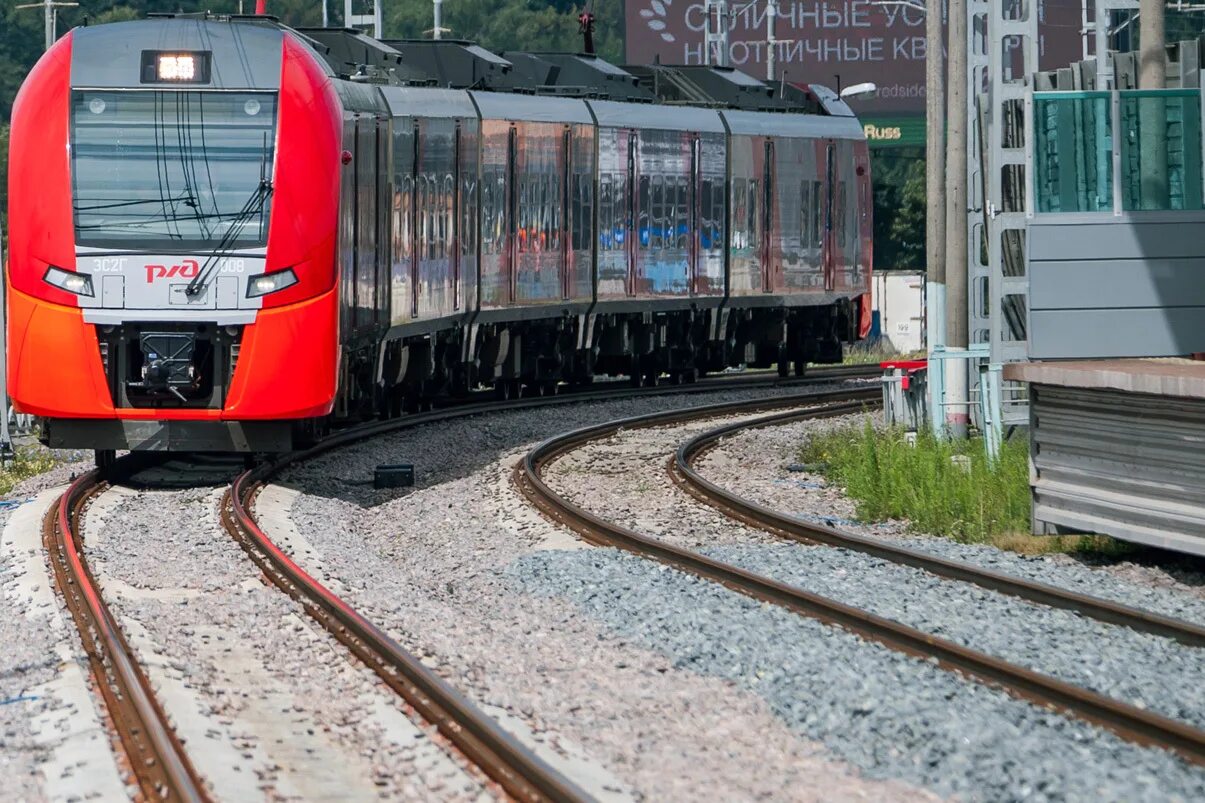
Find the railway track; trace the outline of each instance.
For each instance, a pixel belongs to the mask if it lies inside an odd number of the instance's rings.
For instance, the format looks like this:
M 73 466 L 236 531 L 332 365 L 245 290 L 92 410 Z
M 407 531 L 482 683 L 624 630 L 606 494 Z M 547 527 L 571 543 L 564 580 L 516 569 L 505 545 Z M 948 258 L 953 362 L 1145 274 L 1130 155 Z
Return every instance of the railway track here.
M 571 529 L 593 544 L 617 547 L 676 567 L 750 596 L 844 628 L 903 653 L 923 658 L 1019 697 L 1105 727 L 1130 742 L 1171 750 L 1195 764 L 1205 764 L 1205 732 L 1186 724 L 1042 674 L 843 603 L 777 581 L 635 531 L 595 515 L 553 491 L 543 479 L 544 470 L 560 457 L 591 442 L 610 437 L 620 430 L 670 425 L 717 416 L 762 411 L 772 407 L 822 403 L 807 410 L 796 410 L 763 420 L 804 420 L 846 414 L 873 402 L 867 391 L 853 391 L 745 403 L 713 405 L 623 419 L 552 437 L 532 449 L 516 467 L 514 480 L 523 495 L 545 515 Z M 1065 607 L 1111 622 L 1174 638 L 1188 644 L 1199 644 L 1200 632 L 1195 626 L 1114 604 L 991 573 L 978 577 L 971 567 L 921 556 L 932 563 L 936 573 L 1060 607 Z M 670 471 L 681 473 L 678 462 L 707 489 L 699 494 L 723 491 L 697 475 L 690 466 L 690 459 L 738 425 L 718 428 L 685 444 L 670 461 Z M 794 523 L 779 516 L 760 518 L 763 511 L 719 493 L 710 499 L 750 523 L 781 535 Z M 922 558 L 900 554 L 901 561 L 921 566 Z M 876 543 L 859 545 L 868 552 Z
M 58 588 L 81 636 L 96 685 L 105 702 L 108 716 L 120 739 L 130 769 L 146 800 L 166 800 L 192 803 L 209 800 L 204 787 L 158 701 L 148 679 L 131 650 L 114 616 L 110 611 L 88 565 L 81 538 L 82 513 L 91 499 L 108 487 L 96 470 L 78 477 L 48 511 L 43 524 L 43 537 Z
M 255 496 L 266 481 L 287 466 L 368 438 L 404 429 L 478 414 L 672 393 L 760 389 L 874 377 L 878 367 L 855 366 L 819 370 L 802 379 L 782 379 L 776 376 L 726 377 L 690 385 L 653 388 L 607 388 L 583 390 L 559 396 L 464 404 L 355 427 L 334 434 L 312 448 L 260 466 L 241 474 L 226 493 L 222 507 L 223 525 L 270 580 L 297 601 L 316 620 L 368 666 L 512 797 L 522 800 L 580 801 L 589 796 L 545 763 L 383 631 L 302 569 L 261 529 L 254 516 Z M 877 388 L 863 392 L 866 398 L 879 395 Z
M 222 523 L 269 579 L 288 594 L 431 723 L 511 797 L 527 801 L 582 801 L 590 797 L 536 756 L 381 630 L 299 567 L 259 527 L 254 518 L 254 498 L 265 480 L 286 466 L 336 448 L 389 432 L 476 414 L 651 395 L 758 389 L 874 377 L 878 370 L 871 365 L 818 370 L 806 378 L 785 379 L 763 375 L 727 376 L 684 386 L 632 388 L 603 387 L 557 396 L 465 404 L 346 429 L 329 437 L 310 450 L 265 463 L 238 476 L 222 498 Z M 119 738 L 129 767 L 147 800 L 209 801 L 206 787 L 190 761 L 87 564 L 81 529 L 82 514 L 90 501 L 115 482 L 157 463 L 138 453 L 120 458 L 104 474 L 94 469 L 75 480 L 48 513 L 43 524 L 43 537 L 58 588 L 77 626 L 111 723 Z
M 1106 600 L 1011 576 L 956 561 L 948 560 L 886 542 L 786 515 L 738 495 L 704 478 L 695 468 L 697 461 L 724 438 L 746 430 L 796 422 L 811 417 L 807 412 L 789 411 L 753 420 L 731 423 L 702 432 L 681 444 L 669 463 L 669 473 L 674 482 L 698 499 L 735 519 L 783 538 L 809 544 L 821 544 L 856 551 L 895 563 L 915 567 L 948 579 L 969 583 L 994 591 L 1052 607 L 1066 609 L 1100 621 L 1171 639 L 1191 647 L 1205 647 L 1205 627 Z

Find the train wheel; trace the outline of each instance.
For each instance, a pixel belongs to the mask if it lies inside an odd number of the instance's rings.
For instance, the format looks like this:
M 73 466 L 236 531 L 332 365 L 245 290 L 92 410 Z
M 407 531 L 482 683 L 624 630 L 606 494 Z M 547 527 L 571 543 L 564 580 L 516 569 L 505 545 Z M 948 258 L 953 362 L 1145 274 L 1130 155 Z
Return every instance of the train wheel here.
M 94 459 L 96 467 L 102 474 L 107 473 L 112 469 L 116 459 L 116 450 L 108 449 L 99 449 L 94 451 Z
M 805 360 L 799 359 L 793 360 L 793 372 L 796 377 L 802 377 L 806 375 L 806 368 L 807 364 Z
M 629 382 L 631 387 L 636 388 L 642 387 L 644 378 L 642 372 L 640 364 L 640 358 L 634 355 L 631 359 L 631 363 L 629 369 Z

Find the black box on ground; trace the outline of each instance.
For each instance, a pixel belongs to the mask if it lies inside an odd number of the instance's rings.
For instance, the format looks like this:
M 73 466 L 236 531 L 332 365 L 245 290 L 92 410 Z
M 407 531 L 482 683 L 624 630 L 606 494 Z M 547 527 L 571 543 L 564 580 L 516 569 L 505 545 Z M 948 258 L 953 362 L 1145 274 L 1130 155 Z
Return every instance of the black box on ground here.
M 414 485 L 414 464 L 397 464 L 395 465 L 381 465 L 376 467 L 374 477 L 374 489 L 409 487 Z

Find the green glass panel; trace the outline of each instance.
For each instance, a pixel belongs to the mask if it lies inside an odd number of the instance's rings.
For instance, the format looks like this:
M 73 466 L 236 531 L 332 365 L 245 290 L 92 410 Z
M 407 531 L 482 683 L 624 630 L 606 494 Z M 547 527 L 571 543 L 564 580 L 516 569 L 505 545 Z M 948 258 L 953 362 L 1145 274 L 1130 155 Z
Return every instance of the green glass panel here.
M 1034 159 L 1036 211 L 1042 213 L 1111 211 L 1113 207 L 1112 162 L 1112 122 L 1110 94 L 1106 92 L 1034 92 Z
M 1121 166 L 1119 179 L 1122 190 L 1122 205 L 1125 210 L 1197 210 L 1202 208 L 1202 160 L 1200 92 L 1195 90 L 1124 90 L 1120 92 Z

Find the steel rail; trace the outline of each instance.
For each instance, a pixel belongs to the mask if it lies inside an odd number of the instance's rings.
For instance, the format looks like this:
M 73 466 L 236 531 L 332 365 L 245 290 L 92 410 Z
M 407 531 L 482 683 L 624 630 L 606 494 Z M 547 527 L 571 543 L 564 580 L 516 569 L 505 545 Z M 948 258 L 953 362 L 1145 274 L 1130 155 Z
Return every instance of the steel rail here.
M 829 526 L 808 522 L 779 512 L 743 497 L 704 478 L 694 467 L 697 460 L 722 439 L 742 431 L 806 420 L 807 412 L 791 411 L 747 421 L 725 424 L 696 435 L 680 445 L 670 462 L 669 475 L 692 496 L 737 520 L 779 536 L 808 544 L 822 544 L 859 552 L 896 563 L 918 568 L 948 579 L 974 584 L 983 588 L 1048 606 L 1072 611 L 1096 620 L 1171 639 L 1192 647 L 1205 647 L 1205 627 L 1192 623 L 1089 595 L 1072 592 L 1050 585 L 943 558 Z
M 248 510 L 259 485 L 247 472 L 236 479 L 223 500 L 223 517 L 226 527 L 251 558 L 275 585 L 303 605 L 308 613 L 356 655 L 477 766 L 514 798 L 523 801 L 585 801 L 591 797 L 529 750 L 396 641 L 301 568 L 264 533 Z
M 302 569 L 262 531 L 254 517 L 254 498 L 262 484 L 288 465 L 310 459 L 331 450 L 386 433 L 483 414 L 686 392 L 735 391 L 786 386 L 800 386 L 876 376 L 877 366 L 859 366 L 817 371 L 804 378 L 790 379 L 760 376 L 706 381 L 690 385 L 637 388 L 594 389 L 559 396 L 465 404 L 352 427 L 329 436 L 308 450 L 291 453 L 246 471 L 234 481 L 221 502 L 224 526 L 268 578 L 293 598 L 439 730 L 469 758 L 513 796 L 521 800 L 588 800 L 588 795 L 545 764 L 384 632 Z M 877 389 L 863 392 L 867 397 L 879 394 Z M 775 405 L 774 400 L 767 400 L 766 409 Z
M 130 766 L 145 799 L 198 803 L 210 800 L 202 781 L 192 765 L 156 697 L 152 687 L 101 594 L 84 555 L 80 525 L 85 506 L 107 486 L 94 469 L 76 479 L 47 513 L 43 523 L 43 539 L 59 590 L 78 629 L 98 689 L 121 742 Z
M 541 474 L 553 461 L 570 451 L 624 429 L 653 426 L 736 412 L 734 405 L 716 405 L 609 422 L 549 438 L 528 452 L 516 467 L 513 479 L 523 495 L 549 518 L 572 529 L 591 543 L 614 547 L 657 560 L 753 597 L 843 628 L 908 655 L 935 661 L 944 669 L 959 672 L 1025 700 L 1095 723 L 1134 743 L 1171 750 L 1195 764 L 1205 764 L 1205 733 L 1184 723 L 1152 713 L 845 604 L 705 556 L 640 533 L 597 516 L 557 494 L 544 481 Z M 839 402 L 810 412 L 816 417 L 846 413 L 853 405 Z

